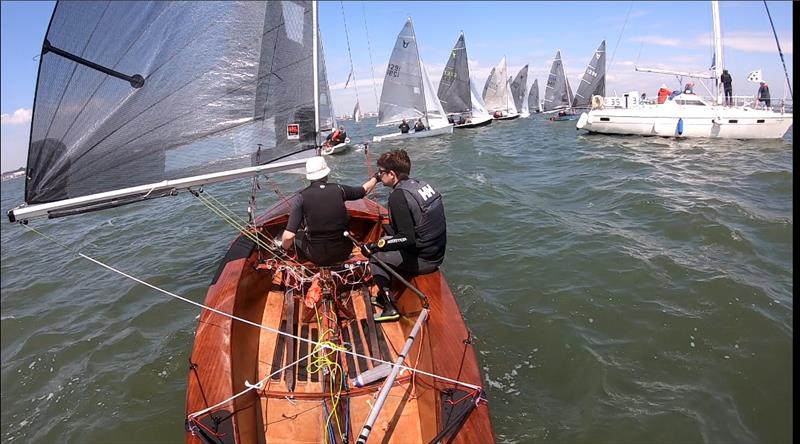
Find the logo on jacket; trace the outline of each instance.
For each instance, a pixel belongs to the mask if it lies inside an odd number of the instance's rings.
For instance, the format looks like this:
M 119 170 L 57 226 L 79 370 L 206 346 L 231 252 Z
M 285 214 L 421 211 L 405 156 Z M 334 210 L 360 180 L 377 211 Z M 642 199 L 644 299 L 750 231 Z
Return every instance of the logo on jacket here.
M 424 187 L 419 189 L 418 192 L 422 197 L 424 201 L 426 201 L 435 194 L 435 190 L 432 188 L 430 184 L 429 184 Z
M 407 47 L 410 42 L 405 42 L 407 41 L 403 40 L 403 48 L 407 48 Z

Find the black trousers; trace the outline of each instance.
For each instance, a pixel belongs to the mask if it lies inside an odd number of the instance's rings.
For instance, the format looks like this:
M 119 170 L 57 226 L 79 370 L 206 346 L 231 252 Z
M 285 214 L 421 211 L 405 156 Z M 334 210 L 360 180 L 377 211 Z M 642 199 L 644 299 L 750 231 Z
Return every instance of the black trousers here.
M 343 236 L 339 239 L 315 238 L 303 230 L 299 230 L 296 235 L 294 242 L 295 248 L 300 259 L 304 259 L 309 260 L 320 266 L 330 266 L 342 262 L 348 258 L 352 253 L 353 245 L 351 241 Z

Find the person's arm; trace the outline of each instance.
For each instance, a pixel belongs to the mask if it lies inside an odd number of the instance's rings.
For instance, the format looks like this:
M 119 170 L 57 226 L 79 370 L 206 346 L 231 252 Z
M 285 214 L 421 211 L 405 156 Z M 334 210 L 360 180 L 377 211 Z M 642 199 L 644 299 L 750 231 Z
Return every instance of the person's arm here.
M 365 195 L 371 191 L 379 182 L 378 176 L 379 177 L 378 173 L 377 173 L 371 177 L 363 184 L 362 185 Z
M 302 206 L 303 202 L 302 195 L 298 194 L 295 200 L 285 229 L 283 232 L 281 239 L 281 245 L 286 251 L 291 247 L 302 218 Z
M 368 180 L 365 184 L 360 187 L 357 187 L 345 185 L 339 185 L 343 193 L 344 200 L 355 200 L 363 198 L 366 194 L 367 191 L 366 186 L 371 180 Z
M 383 237 L 383 246 L 378 250 L 387 251 L 398 250 L 407 247 L 412 246 L 416 244 L 416 239 L 413 218 L 405 196 L 403 191 L 397 190 L 392 192 L 389 198 L 389 206 L 391 209 L 391 214 L 397 228 L 397 232 L 393 235 Z

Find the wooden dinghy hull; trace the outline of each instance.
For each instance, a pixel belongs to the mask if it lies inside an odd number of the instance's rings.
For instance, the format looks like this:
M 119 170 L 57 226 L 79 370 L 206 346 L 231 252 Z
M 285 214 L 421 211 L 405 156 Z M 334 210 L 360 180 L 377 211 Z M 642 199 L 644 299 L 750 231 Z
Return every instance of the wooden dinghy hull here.
M 357 375 L 397 358 L 422 309 L 421 299 L 405 287 L 394 289 L 401 318 L 398 322 L 376 324 L 372 319 L 373 310 L 369 301 L 369 285 L 352 276 L 332 291 L 339 297 L 324 299 L 312 309 L 305 305 L 302 294 L 289 288 L 286 272 L 279 271 L 252 242 L 241 236 L 232 243 L 208 291 L 205 306 L 251 321 L 252 325 L 206 309 L 200 315 L 190 362 L 186 403 L 188 443 L 289 443 L 356 442 L 381 386 L 380 381 L 357 388 L 351 383 Z M 417 371 L 402 370 L 394 383 L 369 435 L 369 442 L 426 443 L 436 440 L 458 443 L 486 443 L 495 441 L 488 409 L 481 390 L 482 380 L 469 332 L 441 271 L 412 278 L 410 282 L 429 297 L 428 317 L 402 364 Z M 371 241 L 382 235 L 380 213 L 386 217 L 386 210 L 367 199 L 348 203 L 351 231 L 358 240 Z M 270 239 L 280 233 L 288 218 L 289 201 L 273 206 L 257 223 Z M 326 357 L 337 364 L 329 374 L 314 368 L 322 353 L 311 354 L 313 343 L 323 339 L 336 342 L 357 354 L 331 353 Z M 344 271 L 366 270 L 366 259 L 355 249 Z M 246 390 L 251 385 L 266 378 L 262 388 Z M 296 337 L 276 334 L 280 330 Z M 329 335 L 331 327 L 339 330 Z

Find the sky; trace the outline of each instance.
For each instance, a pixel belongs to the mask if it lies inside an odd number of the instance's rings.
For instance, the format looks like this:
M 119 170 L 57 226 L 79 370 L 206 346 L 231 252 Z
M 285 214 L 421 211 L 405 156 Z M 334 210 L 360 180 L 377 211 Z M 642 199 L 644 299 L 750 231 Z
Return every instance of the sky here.
M 471 75 L 480 91 L 492 67 L 505 55 L 511 76 L 529 63 L 529 85 L 538 78 L 541 97 L 553 57 L 560 48 L 570 85 L 577 85 L 593 53 L 604 38 L 607 45 L 607 95 L 638 91 L 654 96 L 661 83 L 678 90 L 681 82 L 674 76 L 636 72 L 633 66 L 661 68 L 692 72 L 706 72 L 711 63 L 712 45 L 711 39 L 712 25 L 710 1 L 673 2 L 651 1 L 506 2 L 472 1 L 418 2 L 321 1 L 318 7 L 329 82 L 337 115 L 352 113 L 357 93 L 363 113 L 375 110 L 388 60 L 398 34 L 408 17 L 412 18 L 422 59 L 436 87 L 451 49 L 461 32 L 465 34 Z M 52 1 L 2 1 L 0 5 L 0 57 L 1 171 L 9 171 L 25 165 L 38 66 L 38 56 L 54 5 Z M 763 1 L 722 1 L 720 7 L 725 66 L 733 76 L 733 95 L 754 95 L 758 86 L 745 80 L 750 71 L 761 69 L 775 99 L 788 95 L 784 73 Z M 791 79 L 793 74 L 792 3 L 788 1 L 767 1 Z M 352 67 L 348 53 L 352 55 L 354 81 L 344 88 Z M 696 87 L 696 92 L 705 93 L 704 89 Z

